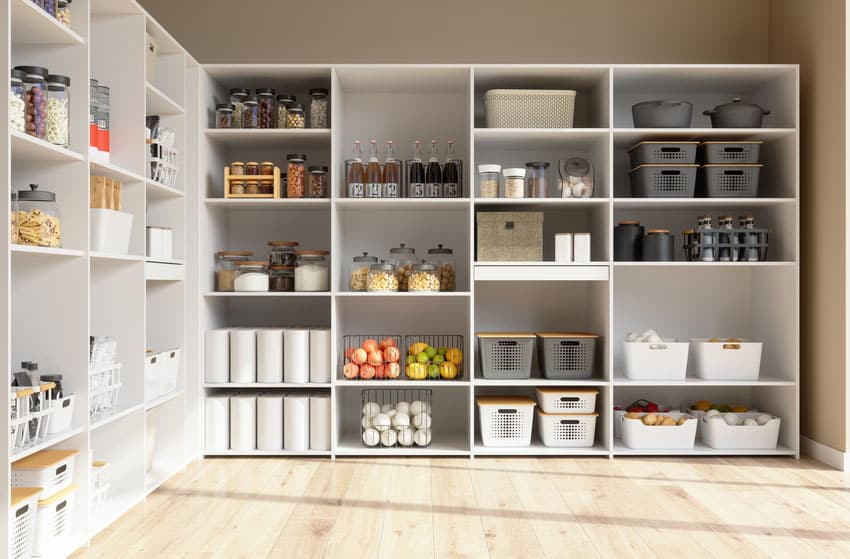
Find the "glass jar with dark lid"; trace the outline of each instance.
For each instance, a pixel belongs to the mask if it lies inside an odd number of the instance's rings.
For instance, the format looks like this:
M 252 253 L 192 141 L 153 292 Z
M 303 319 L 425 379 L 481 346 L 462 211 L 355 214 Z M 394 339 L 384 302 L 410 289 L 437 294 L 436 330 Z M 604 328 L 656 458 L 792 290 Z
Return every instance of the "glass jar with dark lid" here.
M 268 241 L 269 251 L 269 265 L 274 266 L 294 266 L 296 259 L 296 252 L 300 242 L 282 241 Z
M 244 108 L 244 101 L 250 94 L 250 90 L 243 88 L 234 88 L 230 90 L 230 103 L 234 106 L 233 119 L 233 128 L 242 128 L 242 115 Z
M 216 128 L 223 129 L 234 128 L 234 104 L 216 104 Z
M 258 98 L 259 114 L 259 128 L 273 128 L 276 114 L 276 103 L 275 98 L 276 90 L 272 88 L 258 88 L 255 92 Z
M 25 73 L 23 81 L 25 92 L 26 134 L 45 140 L 47 128 L 47 117 L 46 113 L 47 103 L 47 84 L 48 68 L 36 66 L 16 66 L 15 69 Z
M 378 263 L 378 258 L 374 256 L 370 256 L 367 252 L 363 252 L 361 256 L 353 256 L 350 273 L 350 290 L 358 292 L 366 291 L 367 285 L 367 279 L 370 267 L 374 264 Z
M 294 292 L 294 276 L 295 266 L 281 266 L 273 265 L 269 267 L 269 291 L 280 292 Z
M 398 277 L 395 273 L 395 268 L 391 263 L 382 262 L 370 265 L 367 280 L 366 290 L 369 292 L 394 292 L 398 291 L 399 287 Z
M 300 103 L 292 103 L 287 107 L 286 120 L 286 128 L 304 128 L 306 122 L 304 109 L 304 105 Z
M 328 196 L 328 166 L 309 166 L 309 179 L 308 196 L 312 198 L 324 198 Z
M 234 284 L 236 268 L 237 263 L 248 260 L 253 255 L 253 251 L 220 251 L 215 254 L 215 263 L 216 291 L 223 292 L 230 292 L 234 291 Z
M 26 74 L 20 70 L 12 69 L 10 77 L 9 117 L 9 125 L 12 130 L 23 133 L 26 131 L 26 114 L 25 91 L 23 83 Z
M 69 144 L 70 106 L 70 89 L 71 81 L 68 76 L 56 74 L 49 74 L 46 79 L 48 88 L 46 114 L 47 121 L 46 138 L 50 143 L 68 148 Z
M 548 185 L 546 173 L 550 164 L 547 162 L 527 162 L 525 165 L 526 169 L 525 178 L 525 184 L 526 196 L 532 198 L 543 198 L 547 197 L 548 191 Z
M 312 88 L 309 92 L 311 96 L 310 111 L 310 128 L 321 129 L 328 128 L 328 90 L 324 88 Z
M 456 288 L 456 265 L 452 249 L 444 247 L 441 243 L 435 248 L 428 249 L 428 258 L 427 263 L 435 265 L 440 278 L 440 291 L 454 291 Z
M 437 268 L 434 264 L 423 262 L 413 265 L 411 273 L 408 279 L 408 292 L 440 292 L 440 279 Z
M 61 219 L 55 193 L 39 189 L 39 184 L 30 184 L 30 190 L 18 190 L 17 195 L 17 207 L 15 223 L 18 235 L 18 244 L 57 248 L 61 247 Z
M 296 98 L 294 95 L 288 94 L 279 94 L 276 96 L 277 108 L 277 128 L 286 128 L 286 117 L 287 107 L 291 104 L 295 102 Z
M 408 279 L 415 261 L 415 249 L 407 246 L 402 242 L 398 247 L 390 248 L 388 262 L 394 266 L 399 279 L 399 291 L 407 291 Z
M 242 124 L 242 128 L 255 129 L 260 127 L 259 108 L 259 100 L 257 96 L 247 96 L 243 101 Z

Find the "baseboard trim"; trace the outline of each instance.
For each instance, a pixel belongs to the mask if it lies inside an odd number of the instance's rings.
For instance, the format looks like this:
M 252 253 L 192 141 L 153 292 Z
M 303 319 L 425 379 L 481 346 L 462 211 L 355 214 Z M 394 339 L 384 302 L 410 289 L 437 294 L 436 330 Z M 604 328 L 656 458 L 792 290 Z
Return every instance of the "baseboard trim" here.
M 800 441 L 802 454 L 809 456 L 831 467 L 845 472 L 850 471 L 850 454 L 838 450 L 803 436 L 801 436 Z

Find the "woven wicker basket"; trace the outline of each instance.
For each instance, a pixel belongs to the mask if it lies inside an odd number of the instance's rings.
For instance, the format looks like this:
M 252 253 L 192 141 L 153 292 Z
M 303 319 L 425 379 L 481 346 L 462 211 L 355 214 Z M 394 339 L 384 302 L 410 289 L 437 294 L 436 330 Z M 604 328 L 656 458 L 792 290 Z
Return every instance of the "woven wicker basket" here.
M 501 262 L 514 261 L 526 262 L 543 261 L 543 212 L 480 212 L 476 214 L 477 232 L 477 260 Z
M 571 90 L 529 90 L 495 89 L 486 91 L 484 100 L 486 116 L 486 127 L 491 128 L 572 128 L 574 115 L 576 92 Z

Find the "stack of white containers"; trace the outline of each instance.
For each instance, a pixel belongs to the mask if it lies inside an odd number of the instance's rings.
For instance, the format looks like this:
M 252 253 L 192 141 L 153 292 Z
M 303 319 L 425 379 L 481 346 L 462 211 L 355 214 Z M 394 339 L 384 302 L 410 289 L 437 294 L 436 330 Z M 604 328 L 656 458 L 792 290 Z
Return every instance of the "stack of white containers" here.
M 274 391 L 259 393 L 242 392 L 210 395 L 206 399 L 206 451 L 330 451 L 330 393 L 288 393 Z M 206 331 L 205 340 L 205 379 L 207 384 L 237 385 L 244 389 L 256 384 L 258 388 L 276 388 L 268 385 L 295 384 L 305 385 L 329 383 L 331 374 L 330 329 L 280 328 L 232 328 Z

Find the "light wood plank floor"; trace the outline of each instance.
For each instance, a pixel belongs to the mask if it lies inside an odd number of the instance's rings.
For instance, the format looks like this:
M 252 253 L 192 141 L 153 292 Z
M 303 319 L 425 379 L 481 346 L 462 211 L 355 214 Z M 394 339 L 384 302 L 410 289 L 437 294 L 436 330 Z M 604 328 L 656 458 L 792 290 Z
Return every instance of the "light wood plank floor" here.
M 77 552 L 76 558 L 297 558 L 330 557 L 336 559 L 476 558 L 651 557 L 747 558 L 766 557 L 850 557 L 850 475 L 837 472 L 808 459 L 766 458 L 652 458 L 604 459 L 522 458 L 434 459 L 340 459 L 335 461 L 296 459 L 211 459 L 194 463 L 101 534 L 88 549 Z

